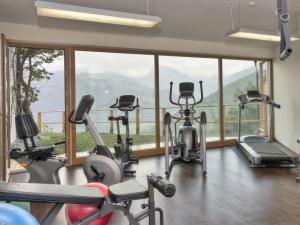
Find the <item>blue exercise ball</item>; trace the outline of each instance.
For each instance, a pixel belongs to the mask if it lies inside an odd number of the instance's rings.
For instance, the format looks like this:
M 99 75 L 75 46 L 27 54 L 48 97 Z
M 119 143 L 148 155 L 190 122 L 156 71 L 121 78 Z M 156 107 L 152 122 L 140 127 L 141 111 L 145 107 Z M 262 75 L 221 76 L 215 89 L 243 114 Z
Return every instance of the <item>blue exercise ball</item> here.
M 30 213 L 23 209 L 14 205 L 6 203 L 0 203 L 0 224 L 3 225 L 39 225 L 38 221 L 33 217 Z

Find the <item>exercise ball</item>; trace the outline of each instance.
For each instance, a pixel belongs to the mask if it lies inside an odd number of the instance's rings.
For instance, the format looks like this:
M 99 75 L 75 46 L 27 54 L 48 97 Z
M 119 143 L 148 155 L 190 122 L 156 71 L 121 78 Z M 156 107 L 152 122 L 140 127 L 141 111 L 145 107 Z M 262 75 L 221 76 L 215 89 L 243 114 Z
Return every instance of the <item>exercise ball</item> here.
M 68 204 L 65 211 L 66 217 L 69 223 L 72 224 L 76 223 L 79 220 L 84 218 L 98 210 L 98 206 L 97 205 L 89 204 Z M 112 217 L 113 211 L 103 217 L 99 217 L 99 218 L 88 224 L 90 225 L 104 225 L 108 224 Z M 99 183 L 89 183 L 82 186 L 97 187 L 103 194 L 105 196 L 109 196 L 109 191 L 107 186 L 103 184 Z
M 18 225 L 22 224 L 31 225 L 39 225 L 38 221 L 33 217 L 30 213 L 23 209 L 14 205 L 6 203 L 0 203 L 0 224 L 7 225 Z

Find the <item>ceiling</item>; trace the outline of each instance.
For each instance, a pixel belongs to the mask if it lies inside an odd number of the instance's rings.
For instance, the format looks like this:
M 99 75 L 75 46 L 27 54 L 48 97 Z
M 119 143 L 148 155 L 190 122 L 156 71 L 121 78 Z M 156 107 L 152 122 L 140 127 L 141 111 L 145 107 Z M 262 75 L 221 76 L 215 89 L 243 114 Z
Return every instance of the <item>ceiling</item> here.
M 231 30 L 231 21 L 230 16 L 231 0 L 149 0 L 149 10 L 151 15 L 160 16 L 162 19 L 162 23 L 156 27 L 151 29 L 142 28 L 126 27 L 115 25 L 100 24 L 76 21 L 37 17 L 34 5 L 34 0 L 0 0 L 0 21 L 16 23 L 37 25 L 43 27 L 52 27 L 64 29 L 70 29 L 86 31 L 136 35 L 141 36 L 164 37 L 194 40 L 225 42 L 235 41 L 226 37 L 226 33 Z M 244 28 L 255 29 L 270 31 L 275 31 L 276 21 L 275 13 L 276 0 L 240 0 L 240 11 L 238 5 L 233 9 L 234 24 L 236 28 L 240 22 L 240 26 Z M 146 14 L 146 8 L 147 0 L 62 0 L 47 0 L 49 1 L 75 5 L 135 13 Z M 296 32 L 298 23 L 296 19 L 298 17 L 300 23 L 300 16 L 297 9 L 298 7 L 300 11 L 300 0 L 289 0 L 289 5 L 291 17 L 290 25 L 292 32 Z M 255 6 L 249 6 L 249 1 L 255 2 Z M 234 1 L 238 4 L 238 0 L 232 0 Z

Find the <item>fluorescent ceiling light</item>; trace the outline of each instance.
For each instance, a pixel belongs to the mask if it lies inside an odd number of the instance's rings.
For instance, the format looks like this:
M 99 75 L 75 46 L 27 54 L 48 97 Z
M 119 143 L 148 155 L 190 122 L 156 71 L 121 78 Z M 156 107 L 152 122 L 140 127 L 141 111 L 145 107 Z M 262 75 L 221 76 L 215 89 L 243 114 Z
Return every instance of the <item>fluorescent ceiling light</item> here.
M 241 29 L 234 30 L 227 34 L 230 37 L 247 39 L 260 40 L 265 41 L 280 42 L 280 36 L 273 33 L 263 32 L 265 31 L 259 31 L 247 29 L 239 28 Z M 291 40 L 294 41 L 300 40 L 300 38 L 292 35 Z
M 160 17 L 138 14 L 129 13 L 116 11 L 106 10 L 94 8 L 84 7 L 64 4 L 42 1 L 35 1 L 35 6 L 37 9 L 37 13 L 39 16 L 52 17 L 56 18 L 76 20 L 93 22 L 113 24 L 129 26 L 142 27 L 149 28 L 154 26 L 160 23 L 161 19 Z

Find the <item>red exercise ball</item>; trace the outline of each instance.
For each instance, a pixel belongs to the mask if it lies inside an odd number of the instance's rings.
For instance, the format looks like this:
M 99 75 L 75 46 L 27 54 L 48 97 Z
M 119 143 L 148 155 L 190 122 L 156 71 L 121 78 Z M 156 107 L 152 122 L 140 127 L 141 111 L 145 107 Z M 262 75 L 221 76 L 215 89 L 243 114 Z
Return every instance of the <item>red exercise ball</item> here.
M 98 209 L 97 205 L 89 204 L 68 204 L 65 211 L 66 217 L 69 223 L 72 224 L 76 223 L 79 219 L 82 219 L 86 217 L 92 213 L 98 210 Z M 113 214 L 113 210 L 112 212 L 103 217 L 101 217 L 88 224 L 91 225 L 104 225 L 108 224 L 112 217 Z M 104 196 L 109 196 L 109 191 L 107 186 L 103 184 L 99 183 L 89 183 L 82 186 L 84 186 L 96 187 L 97 188 L 102 192 Z

